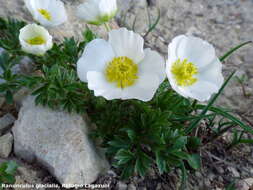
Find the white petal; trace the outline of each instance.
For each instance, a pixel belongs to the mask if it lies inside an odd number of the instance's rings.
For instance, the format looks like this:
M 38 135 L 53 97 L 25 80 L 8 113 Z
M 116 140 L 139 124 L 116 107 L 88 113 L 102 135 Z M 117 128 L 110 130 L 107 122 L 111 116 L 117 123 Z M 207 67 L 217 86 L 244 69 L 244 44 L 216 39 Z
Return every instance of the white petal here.
M 109 42 L 112 46 L 115 52 L 117 57 L 121 56 L 125 56 L 132 59 L 135 63 L 139 63 L 144 57 L 144 53 L 143 49 L 144 41 L 142 37 L 138 34 L 133 32 L 134 31 L 129 31 L 125 28 L 121 28 L 117 30 L 113 30 L 109 32 Z
M 67 21 L 67 16 L 65 8 L 63 2 L 62 2 L 59 0 L 25 0 L 25 4 L 28 9 L 32 15 L 34 19 L 44 26 L 48 27 L 52 27 L 57 26 Z M 40 9 L 44 9 L 49 12 L 51 16 L 51 20 L 48 20 L 42 16 L 40 12 L 38 10 Z
M 146 49 L 144 50 L 145 56 L 144 58 L 139 65 L 139 72 L 144 73 L 153 73 L 157 75 L 161 83 L 163 82 L 166 76 L 165 71 L 165 62 L 162 56 L 160 55 L 156 52 L 149 49 Z
M 20 30 L 19 39 L 22 49 L 25 52 L 37 55 L 43 55 L 47 50 L 51 49 L 53 45 L 52 38 L 52 37 L 45 28 L 36 24 L 28 24 Z M 46 42 L 44 44 L 38 45 L 32 45 L 26 42 L 28 40 L 37 36 L 40 36 L 44 38 Z
M 110 15 L 114 13 L 117 9 L 117 4 L 116 0 L 100 0 L 100 1 L 99 5 L 100 13 L 102 16 L 105 15 Z
M 209 100 L 210 98 L 213 94 L 218 92 L 219 88 L 214 84 L 210 82 L 200 80 L 193 85 L 189 87 L 186 87 L 186 89 L 188 96 L 192 98 L 202 102 L 205 101 Z
M 221 87 L 224 81 L 224 78 L 222 74 L 222 65 L 219 59 L 218 58 L 212 62 L 202 69 L 200 71 L 198 76 L 199 80 L 207 81 L 212 83 L 214 84 L 219 88 Z
M 109 83 L 106 79 L 104 75 L 104 73 L 100 72 L 93 71 L 89 71 L 87 74 L 88 86 L 89 89 L 94 91 L 95 96 L 102 96 L 108 100 L 116 99 L 120 99 L 122 96 L 122 91 L 121 89 L 116 87 L 113 83 Z
M 144 73 L 140 75 L 139 74 L 139 78 L 134 85 L 123 89 L 123 97 L 122 95 L 121 99 L 138 99 L 144 101 L 150 101 L 153 97 L 160 84 L 160 82 L 159 78 L 156 74 L 148 73 Z
M 81 81 L 87 82 L 87 72 L 90 71 L 102 71 L 107 63 L 111 61 L 114 57 L 115 56 L 112 48 L 110 44 L 104 40 L 102 39 L 96 39 L 87 44 L 84 50 L 83 54 L 77 63 L 77 72 L 79 77 Z
M 88 1 L 82 4 L 77 7 L 77 11 L 76 14 L 78 18 L 82 19 L 87 22 L 96 22 L 98 17 L 99 17 L 99 13 L 100 15 L 98 4 L 92 0 L 88 0 Z
M 176 57 L 182 59 L 180 60 L 186 59 L 194 64 L 199 68 L 201 68 L 207 65 L 212 62 L 216 59 L 215 50 L 213 46 L 207 42 L 199 38 L 191 36 L 181 36 L 176 40 L 171 42 L 176 44 L 170 46 L 175 47 L 177 48 L 171 51 L 175 51 Z
M 58 0 L 53 0 L 55 1 L 50 0 L 51 3 L 49 8 L 48 9 L 52 16 L 52 20 L 53 21 L 49 22 L 50 26 L 57 26 L 62 24 L 67 21 L 67 14 L 65 9 L 64 4 L 62 1 Z M 56 10 L 58 11 L 55 11 Z

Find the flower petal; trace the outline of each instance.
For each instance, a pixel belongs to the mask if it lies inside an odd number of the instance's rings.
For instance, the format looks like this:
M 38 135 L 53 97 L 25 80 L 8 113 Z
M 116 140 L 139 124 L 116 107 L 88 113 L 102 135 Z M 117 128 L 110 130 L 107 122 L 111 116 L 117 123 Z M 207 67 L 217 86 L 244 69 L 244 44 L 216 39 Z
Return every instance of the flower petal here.
M 150 101 L 153 97 L 160 84 L 160 82 L 159 78 L 156 74 L 148 73 L 144 73 L 140 75 L 139 74 L 139 78 L 134 85 L 123 89 L 123 97 L 122 95 L 121 99 L 138 99 L 144 101 Z
M 19 39 L 22 49 L 25 52 L 37 55 L 43 55 L 47 50 L 51 49 L 53 45 L 52 38 L 52 37 L 45 28 L 36 24 L 28 24 L 20 30 Z M 28 43 L 27 44 L 27 40 L 31 39 L 38 36 L 42 37 L 45 41 L 45 43 L 38 45 L 32 45 Z
M 87 72 L 90 71 L 102 71 L 107 63 L 113 59 L 115 55 L 111 46 L 109 43 L 102 39 L 96 39 L 92 41 L 85 47 L 83 54 L 77 63 L 77 73 L 81 81 L 87 82 Z
M 76 11 L 77 18 L 78 16 L 81 20 L 82 19 L 87 22 L 92 22 L 96 21 L 99 16 L 99 14 L 100 14 L 98 5 L 95 1 L 91 0 L 89 0 L 81 4 L 77 7 L 77 13 Z
M 115 52 L 117 57 L 121 56 L 125 56 L 132 59 L 135 63 L 139 63 L 144 57 L 144 50 L 143 52 L 144 41 L 142 37 L 138 34 L 133 32 L 134 31 L 129 31 L 125 28 L 121 28 L 117 30 L 113 30 L 109 32 L 109 42 L 112 46 Z
M 176 56 L 182 60 L 186 59 L 194 64 L 199 68 L 201 68 L 207 65 L 212 62 L 213 62 L 216 57 L 215 52 L 215 50 L 213 46 L 207 42 L 199 38 L 191 36 L 180 36 L 180 38 L 173 42 L 171 43 L 175 43 L 174 47 L 176 47 L 177 48 L 173 51 L 176 51 Z
M 57 26 L 67 21 L 67 16 L 65 8 L 63 2 L 62 2 L 59 0 L 25 0 L 25 4 L 30 13 L 32 14 L 33 18 L 41 24 L 47 27 L 52 27 Z M 43 9 L 50 13 L 51 18 L 52 19 L 48 20 L 39 12 L 39 9 Z
M 206 81 L 199 80 L 201 81 L 197 82 L 193 85 L 189 87 L 185 87 L 187 88 L 187 92 L 188 96 L 192 98 L 202 102 L 205 101 L 209 100 L 210 98 L 213 94 L 218 92 L 219 88 L 214 84 L 210 82 Z
M 117 4 L 116 0 L 100 0 L 99 7 L 100 13 L 102 16 L 105 15 L 110 15 L 114 13 L 117 9 Z
M 163 82 L 166 76 L 165 71 L 165 62 L 162 56 L 157 53 L 158 52 L 153 51 L 150 49 L 146 49 L 144 50 L 145 56 L 144 58 L 139 65 L 139 72 L 142 73 L 155 73 L 159 77 L 160 83 Z
M 121 89 L 116 87 L 113 83 L 109 83 L 106 79 L 104 75 L 104 73 L 95 71 L 90 71 L 87 73 L 88 87 L 89 89 L 94 91 L 95 96 L 102 96 L 108 100 L 116 99 L 120 99 L 122 96 L 122 91 Z
M 217 57 L 216 60 L 215 60 L 202 69 L 200 71 L 198 76 L 199 80 L 207 81 L 212 83 L 216 85 L 219 89 L 221 87 L 224 81 L 224 78 L 222 74 L 222 65 L 219 59 Z

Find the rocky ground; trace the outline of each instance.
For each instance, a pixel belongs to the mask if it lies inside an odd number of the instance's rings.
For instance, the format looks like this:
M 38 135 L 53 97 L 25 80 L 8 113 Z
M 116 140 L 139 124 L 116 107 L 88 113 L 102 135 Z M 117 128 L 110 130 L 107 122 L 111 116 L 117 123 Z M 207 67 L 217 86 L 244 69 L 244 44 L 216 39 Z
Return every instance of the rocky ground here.
M 158 7 L 160 9 L 161 17 L 160 21 L 156 28 L 146 37 L 146 46 L 157 50 L 165 57 L 167 57 L 167 46 L 173 38 L 177 35 L 186 33 L 198 36 L 214 44 L 218 55 L 222 55 L 230 48 L 235 46 L 244 41 L 253 40 L 253 0 L 247 0 L 147 0 L 118 0 L 121 11 L 112 25 L 116 27 L 116 25 L 133 27 L 138 32 L 144 35 L 146 33 L 148 24 L 148 11 L 153 22 L 156 19 Z M 203 158 L 202 163 L 203 167 L 200 171 L 190 174 L 188 182 L 188 189 L 193 190 L 200 190 L 204 189 L 217 190 L 225 189 L 228 184 L 235 182 L 238 190 L 248 190 L 253 189 L 253 147 L 248 145 L 240 145 L 230 150 L 225 149 L 231 134 L 228 133 L 211 145 L 207 145 L 200 150 Z M 217 104 L 233 109 L 234 113 L 238 115 L 245 122 L 253 128 L 253 48 L 252 45 L 240 50 L 228 59 L 223 65 L 224 74 L 227 76 L 234 70 L 239 78 L 245 76 L 245 81 L 241 84 L 235 79 L 231 82 L 217 102 Z M 57 183 L 57 173 L 53 178 L 48 172 L 37 165 L 31 165 L 16 157 L 12 149 L 13 145 L 13 139 L 11 128 L 15 120 L 18 119 L 18 113 L 15 107 L 11 107 L 0 101 L 1 105 L 0 114 L 0 157 L 4 159 L 15 159 L 21 167 L 18 170 L 17 183 Z M 116 171 L 112 169 L 106 174 L 100 176 L 95 183 L 106 183 L 110 184 L 110 189 L 129 190 L 133 190 L 137 189 L 144 190 L 158 190 L 163 189 L 174 190 L 178 187 L 179 179 L 179 171 L 172 171 L 171 173 L 159 176 L 154 168 L 146 178 L 142 178 L 134 177 L 127 181 L 120 181 Z M 75 35 L 76 38 L 81 38 L 85 25 L 74 17 L 73 8 L 80 3 L 80 0 L 71 1 L 69 0 L 64 0 L 69 14 L 69 22 L 58 28 L 50 31 L 58 40 Z M 32 22 L 31 17 L 24 7 L 22 0 L 14 0 L 8 1 L 0 0 L 0 16 L 10 16 Z M 42 155 L 42 163 L 46 162 L 47 169 L 56 164 L 54 160 L 51 159 L 50 154 L 46 158 L 42 153 L 45 147 L 38 143 L 39 151 L 33 154 Z M 92 27 L 101 36 L 105 37 L 105 30 Z M 39 131 L 40 127 L 47 124 L 43 124 L 36 126 Z M 22 115 L 24 120 L 26 111 Z M 24 146 L 29 146 L 28 141 Z M 83 142 L 72 142 L 77 144 Z M 64 174 L 62 180 L 66 179 Z M 83 156 L 81 152 L 79 156 Z

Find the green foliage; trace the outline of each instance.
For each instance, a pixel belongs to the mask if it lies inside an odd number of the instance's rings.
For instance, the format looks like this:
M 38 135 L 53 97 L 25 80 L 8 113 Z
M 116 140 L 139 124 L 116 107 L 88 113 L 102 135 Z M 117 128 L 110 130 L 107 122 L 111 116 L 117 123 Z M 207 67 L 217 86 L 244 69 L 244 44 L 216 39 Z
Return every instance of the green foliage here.
M 81 113 L 87 112 L 93 123 L 95 123 L 96 127 L 91 134 L 93 138 L 100 138 L 102 147 L 106 148 L 108 157 L 111 158 L 114 167 L 119 168 L 122 178 L 128 178 L 134 175 L 145 176 L 150 170 L 154 168 L 158 170 L 160 174 L 168 172 L 175 168 L 181 169 L 182 173 L 182 184 L 181 189 L 184 189 L 188 170 L 198 170 L 201 166 L 201 159 L 199 155 L 199 147 L 203 144 L 202 137 L 194 133 L 201 120 L 206 120 L 206 127 L 211 129 L 212 134 L 210 140 L 214 139 L 233 127 L 239 126 L 242 130 L 240 133 L 248 132 L 253 134 L 253 130 L 226 110 L 213 106 L 214 102 L 220 95 L 228 82 L 232 78 L 233 74 L 228 78 L 218 93 L 210 101 L 207 105 L 198 104 L 197 101 L 191 101 L 180 96 L 172 90 L 167 80 L 162 83 L 155 96 L 152 101 L 147 102 L 143 102 L 136 100 L 116 100 L 108 101 L 101 97 L 95 97 L 85 84 L 78 79 L 76 71 L 76 64 L 86 44 L 97 37 L 88 27 L 83 34 L 84 40 L 79 42 L 73 38 L 65 39 L 62 43 L 54 44 L 53 48 L 47 52 L 44 56 L 36 56 L 27 54 L 19 50 L 18 37 L 19 30 L 25 23 L 11 19 L 7 20 L 0 19 L 0 46 L 8 51 L 0 56 L 0 65 L 3 71 L 0 77 L 4 79 L 4 83 L 0 84 L 0 94 L 3 94 L 10 103 L 12 102 L 12 95 L 22 87 L 26 87 L 32 90 L 32 95 L 34 95 L 36 104 L 40 104 L 54 109 L 58 109 Z M 12 68 L 18 64 L 22 56 L 29 56 L 35 64 L 35 74 L 27 76 L 12 73 Z M 250 139 L 243 139 L 240 134 L 236 134 L 232 144 L 245 143 L 251 143 Z M 249 43 L 249 41 L 233 49 L 221 58 L 222 61 L 239 48 Z M 149 31 L 146 35 L 154 29 L 158 22 L 160 17 L 160 12 L 157 19 L 153 25 L 150 21 L 149 27 Z M 218 115 L 223 117 L 217 122 Z
M 14 161 L 10 161 L 8 162 L 4 162 L 0 164 L 0 189 L 2 189 L 2 185 L 3 183 L 8 184 L 14 184 L 15 182 L 15 176 L 14 176 L 16 172 L 16 170 L 18 166 Z
M 25 27 L 25 22 L 19 21 L 18 20 L 9 18 L 8 20 L 4 20 L 3 18 L 0 18 L 0 47 L 2 47 L 7 50 L 9 50 L 16 51 L 20 49 L 19 40 L 19 31 L 24 25 Z
M 47 106 L 53 109 L 62 109 L 66 110 L 70 112 L 75 111 L 79 113 L 84 111 L 85 107 L 85 103 L 87 91 L 84 85 L 79 82 L 75 71 L 73 70 L 67 69 L 57 64 L 50 67 L 43 65 L 42 70 L 42 75 L 38 76 L 27 76 L 23 78 L 22 82 L 28 87 L 32 88 L 36 87 L 32 94 L 32 95 L 36 96 L 35 103 Z
M 13 101 L 13 94 L 19 90 L 21 86 L 20 85 L 20 76 L 16 74 L 13 74 L 12 70 L 15 65 L 19 63 L 20 59 L 20 57 L 11 56 L 11 55 L 6 52 L 2 52 L 4 53 L 0 54 L 0 70 L 2 70 L 2 73 L 0 73 L 0 80 L 2 80 L 2 83 L 0 83 L 0 95 L 6 96 L 5 97 L 8 103 L 10 103 L 10 105 Z

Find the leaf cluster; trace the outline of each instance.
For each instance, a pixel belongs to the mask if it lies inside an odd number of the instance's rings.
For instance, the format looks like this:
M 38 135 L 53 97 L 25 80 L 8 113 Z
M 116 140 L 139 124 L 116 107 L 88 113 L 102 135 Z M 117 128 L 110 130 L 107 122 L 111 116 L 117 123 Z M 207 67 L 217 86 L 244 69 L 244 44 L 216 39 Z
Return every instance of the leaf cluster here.
M 10 184 L 14 184 L 15 182 L 15 176 L 14 176 L 16 172 L 16 170 L 18 167 L 18 166 L 15 161 L 10 161 L 8 162 L 4 162 L 0 164 L 0 189 L 2 189 L 2 185 L 3 183 Z
M 85 32 L 83 41 L 79 42 L 73 38 L 65 39 L 62 43 L 54 44 L 53 48 L 41 57 L 30 55 L 20 51 L 17 37 L 20 27 L 24 25 L 22 21 L 0 19 L 0 46 L 8 51 L 0 56 L 0 65 L 3 71 L 0 77 L 5 81 L 0 84 L 0 93 L 5 95 L 6 99 L 12 100 L 12 94 L 22 87 L 26 87 L 32 90 L 32 95 L 34 95 L 36 104 L 47 106 L 53 109 L 57 109 L 80 113 L 87 112 L 93 123 L 96 123 L 96 128 L 92 130 L 92 137 L 99 139 L 103 147 L 107 149 L 107 154 L 113 163 L 114 167 L 120 168 L 122 178 L 127 178 L 134 175 L 139 175 L 144 176 L 152 169 L 160 173 L 169 172 L 175 168 L 180 168 L 182 171 L 182 181 L 186 180 L 188 170 L 199 169 L 201 165 L 200 157 L 198 154 L 198 149 L 202 144 L 203 137 L 196 132 L 200 126 L 200 121 L 205 121 L 207 126 L 212 132 L 211 139 L 215 139 L 231 128 L 238 126 L 245 132 L 253 134 L 253 129 L 241 121 L 226 110 L 213 105 L 215 101 L 220 95 L 228 82 L 232 78 L 233 74 L 228 78 L 217 95 L 214 96 L 207 105 L 197 103 L 182 97 L 173 91 L 166 80 L 159 88 L 153 100 L 148 102 L 143 102 L 136 100 L 116 100 L 108 101 L 101 97 L 95 97 L 85 84 L 78 79 L 76 71 L 76 64 L 81 55 L 85 45 L 97 36 L 87 28 Z M 24 55 L 30 57 L 35 64 L 35 70 L 33 75 L 27 75 L 13 74 L 12 69 Z M 236 134 L 234 144 L 239 142 L 250 143 L 247 139 L 242 139 L 242 135 Z M 249 42 L 243 44 L 232 49 L 221 58 L 221 62 L 233 52 Z M 223 119 L 217 122 L 215 118 L 219 116 Z

